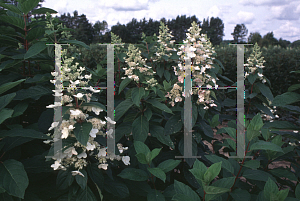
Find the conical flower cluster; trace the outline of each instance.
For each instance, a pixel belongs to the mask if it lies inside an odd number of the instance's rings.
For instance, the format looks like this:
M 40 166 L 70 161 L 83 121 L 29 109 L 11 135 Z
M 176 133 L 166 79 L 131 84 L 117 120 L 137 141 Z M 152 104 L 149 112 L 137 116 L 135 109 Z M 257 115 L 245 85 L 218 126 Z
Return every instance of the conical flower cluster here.
M 50 73 L 57 79 L 70 82 L 68 90 L 70 95 L 63 95 L 62 90 L 63 87 L 58 85 L 59 89 L 54 91 L 56 96 L 62 96 L 62 102 L 55 102 L 55 105 L 50 105 L 46 108 L 52 108 L 69 103 L 69 110 L 65 113 L 69 115 L 68 119 L 64 119 L 59 126 L 59 122 L 53 122 L 48 130 L 50 131 L 56 128 L 60 131 L 53 134 L 46 134 L 54 139 L 45 141 L 44 143 L 53 145 L 59 138 L 63 139 L 72 138 L 77 138 L 74 132 L 77 127 L 82 125 L 82 123 L 87 123 L 92 125 L 87 143 L 88 144 L 82 144 L 78 141 L 71 145 L 60 154 L 56 154 L 51 158 L 56 161 L 51 166 L 54 170 L 70 168 L 77 170 L 71 173 L 77 174 L 84 175 L 79 171 L 82 169 L 88 164 L 87 160 L 88 156 L 94 156 L 99 162 L 98 168 L 107 169 L 108 164 L 106 159 L 115 160 L 109 156 L 106 156 L 106 147 L 102 148 L 98 142 L 94 140 L 97 134 L 106 136 L 105 135 L 102 130 L 103 130 L 107 122 L 83 112 L 84 109 L 87 112 L 93 112 L 97 117 L 102 110 L 101 108 L 92 106 L 84 106 L 81 111 L 78 101 L 79 99 L 83 102 L 90 102 L 92 94 L 88 93 L 83 94 L 84 92 L 76 94 L 77 90 L 77 85 L 82 86 L 86 86 L 89 82 L 82 79 L 90 80 L 92 75 L 87 75 L 83 76 L 81 75 L 85 68 L 83 67 L 76 68 L 80 63 L 72 64 L 74 57 L 69 59 L 65 56 L 67 51 L 62 51 L 63 63 L 60 77 L 57 72 Z M 128 165 L 130 160 L 129 156 L 116 156 L 116 160 L 121 160 Z M 95 93 L 101 92 L 100 90 L 96 90 L 92 87 L 82 87 L 83 89 L 87 89 Z M 113 121 L 108 117 L 104 118 L 112 124 L 117 123 Z M 73 100 L 72 95 L 76 101 L 76 106 L 72 104 Z M 56 83 L 56 80 L 50 80 L 51 83 Z M 123 150 L 123 147 L 119 146 L 118 148 Z M 86 95 L 86 99 L 82 98 Z M 107 130 L 107 135 L 110 135 Z
M 185 97 L 185 93 L 181 91 L 183 87 L 178 86 L 184 83 L 185 66 L 182 64 L 185 59 L 190 58 L 192 59 L 191 72 L 192 70 L 192 87 L 204 87 L 211 88 L 213 84 L 217 89 L 216 80 L 209 74 L 214 74 L 209 70 L 215 67 L 212 66 L 214 57 L 212 56 L 215 52 L 213 47 L 211 43 L 205 34 L 200 34 L 201 29 L 199 27 L 194 21 L 189 29 L 188 28 L 189 33 L 186 33 L 187 38 L 184 41 L 185 44 L 190 44 L 189 51 L 191 51 L 191 54 L 184 53 L 188 51 L 183 44 L 179 49 L 182 51 L 177 52 L 177 55 L 180 55 L 180 61 L 178 62 L 178 66 L 173 66 L 175 75 L 178 75 L 178 82 L 174 86 L 170 93 L 165 97 L 172 99 L 170 103 L 173 107 L 176 102 L 181 102 L 182 100 L 181 96 Z M 199 88 L 195 88 L 190 91 L 190 94 L 197 94 L 198 96 L 197 104 L 204 104 L 206 109 L 208 109 L 207 103 L 211 106 L 216 106 L 211 99 L 209 90 L 203 90 Z
M 162 22 L 160 22 L 159 32 L 159 36 L 157 36 L 158 40 L 159 41 L 157 41 L 159 45 L 157 48 L 156 55 L 156 59 L 152 60 L 154 61 L 159 60 L 163 57 L 161 56 L 166 56 L 168 57 L 172 55 L 173 54 L 169 52 L 172 51 L 176 51 L 176 49 L 172 47 L 175 40 L 172 40 L 170 41 L 171 38 L 175 36 L 171 35 L 172 32 L 169 32 L 169 28 Z
M 143 83 L 149 86 L 155 86 L 158 82 L 153 78 L 153 74 L 157 73 L 155 72 L 151 69 L 152 67 L 146 65 L 146 59 L 143 59 L 141 55 L 141 51 L 132 44 L 130 44 L 128 48 L 127 56 L 128 56 L 125 60 L 126 64 L 129 66 L 122 69 L 125 70 L 125 75 L 129 78 L 133 80 L 137 83 L 141 82 L 140 81 L 140 77 L 142 76 L 143 78 L 142 84 Z M 121 78 L 125 80 L 126 77 Z M 151 79 L 151 83 L 150 83 L 146 81 L 150 81 Z M 146 89 L 148 88 L 147 86 Z
M 266 82 L 266 78 L 265 80 L 262 73 L 263 73 L 262 67 L 263 68 L 264 68 L 263 63 L 266 61 L 262 59 L 265 58 L 261 56 L 262 52 L 261 53 L 260 48 L 256 42 L 253 49 L 253 51 L 250 55 L 250 56 L 247 60 L 247 64 L 244 64 L 246 73 L 245 74 L 245 78 L 250 74 L 255 74 L 256 72 L 260 80 L 262 80 L 262 83 L 264 83 Z

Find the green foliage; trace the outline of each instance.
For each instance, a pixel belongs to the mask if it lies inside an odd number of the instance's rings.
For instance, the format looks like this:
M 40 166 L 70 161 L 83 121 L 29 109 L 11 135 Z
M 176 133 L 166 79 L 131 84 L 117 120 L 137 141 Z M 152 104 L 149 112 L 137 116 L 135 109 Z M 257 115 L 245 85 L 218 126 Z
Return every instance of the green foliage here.
M 298 85 L 298 76 L 289 72 L 298 68 L 293 62 L 297 56 L 298 50 L 263 48 L 261 55 L 258 46 L 246 48 L 245 54 L 246 58 L 264 57 L 266 69 L 259 69 L 245 80 L 245 125 L 247 138 L 245 143 L 246 155 L 252 158 L 227 158 L 235 155 L 236 125 L 235 102 L 234 90 L 215 90 L 211 97 L 218 106 L 206 110 L 192 99 L 192 122 L 193 138 L 191 147 L 194 155 L 202 157 L 198 159 L 174 159 L 183 152 L 184 132 L 184 102 L 177 102 L 175 107 L 170 106 L 165 96 L 178 80 L 172 68 L 179 58 L 175 50 L 156 61 L 155 53 L 161 51 L 158 39 L 154 33 L 167 33 L 163 29 L 159 30 L 159 23 L 148 22 L 141 44 L 137 45 L 143 58 L 147 58 L 146 65 L 152 67 L 158 73 L 154 77 L 158 82 L 156 86 L 146 90 L 144 82 L 136 83 L 127 78 L 120 80 L 125 73 L 123 69 L 127 65 L 125 61 L 128 51 L 128 44 L 118 48 L 114 67 L 116 72 L 115 87 L 115 99 L 116 143 L 121 143 L 128 148 L 119 157 L 130 156 L 130 165 L 126 167 L 122 161 L 106 159 L 109 164 L 107 170 L 99 168 L 95 163 L 95 158 L 87 157 L 88 164 L 80 171 L 84 176 L 71 174 L 77 169 L 72 166 L 56 172 L 49 166 L 53 164 L 54 148 L 42 142 L 51 139 L 48 129 L 53 121 L 53 112 L 48 112 L 45 107 L 53 103 L 54 97 L 52 96 L 53 84 L 49 84 L 50 74 L 53 69 L 54 54 L 53 47 L 45 44 L 62 43 L 72 44 L 68 49 L 67 57 L 73 57 L 81 66 L 85 66 L 94 77 L 89 84 L 101 86 L 106 84 L 106 48 L 92 43 L 92 30 L 85 17 L 75 13 L 73 18 L 61 17 L 69 26 L 63 27 L 58 18 L 52 19 L 49 13 L 58 13 L 50 8 L 42 8 L 31 11 L 39 2 L 34 0 L 20 1 L 18 6 L 0 3 L 8 12 L 1 14 L 0 81 L 0 200 L 63 200 L 159 200 L 197 201 L 204 200 L 293 200 L 300 199 L 300 187 L 293 182 L 298 181 L 300 168 L 297 166 L 299 151 L 298 147 L 292 145 L 300 140 L 297 133 L 278 131 L 282 129 L 300 130 L 298 122 L 275 120 L 271 122 L 263 117 L 263 113 L 274 117 L 271 107 L 275 106 L 279 109 L 291 111 L 300 117 Z M 221 79 L 216 81 L 219 86 L 233 85 L 236 80 L 236 50 L 232 47 L 218 48 L 213 73 Z M 74 135 L 62 140 L 62 148 L 58 151 L 65 151 L 78 141 L 85 146 L 88 142 L 92 124 L 78 121 L 74 126 Z M 131 30 L 138 24 L 133 21 L 125 27 L 119 25 L 111 28 L 115 31 L 111 36 L 114 42 L 122 43 L 118 36 L 126 42 L 140 40 L 140 33 L 131 34 Z M 91 107 L 101 108 L 106 112 L 106 94 L 93 94 L 93 102 L 83 103 L 78 107 Z M 211 31 L 211 27 L 223 28 L 219 19 L 211 19 L 209 24 L 207 20 L 203 31 L 212 38 L 218 38 L 221 34 L 214 35 Z M 178 17 L 177 21 L 168 22 L 171 30 L 183 21 L 182 27 L 190 26 L 189 21 L 198 21 L 193 17 Z M 291 167 L 270 168 L 271 163 L 289 160 Z M 46 14 L 46 19 L 27 20 L 26 14 Z M 73 21 L 83 26 L 77 29 L 73 38 L 69 33 Z M 104 22 L 94 26 L 99 35 L 99 40 L 105 36 L 99 34 L 106 27 Z M 175 40 L 184 39 L 186 33 L 181 30 L 174 34 Z M 106 138 L 98 134 L 96 139 L 101 145 L 106 146 Z M 219 135 L 228 134 L 231 138 L 220 140 L 215 137 L 214 130 Z M 70 107 L 63 105 L 62 115 L 67 117 Z M 258 73 L 264 73 L 267 84 L 260 82 Z M 218 129 L 218 125 L 228 119 L 228 126 Z M 213 152 L 205 146 L 212 143 Z M 272 41 L 272 33 L 264 39 Z M 79 154 L 83 151 L 81 148 L 75 151 Z M 239 34 L 236 39 L 242 38 L 244 34 Z M 281 190 L 285 185 L 289 188 Z

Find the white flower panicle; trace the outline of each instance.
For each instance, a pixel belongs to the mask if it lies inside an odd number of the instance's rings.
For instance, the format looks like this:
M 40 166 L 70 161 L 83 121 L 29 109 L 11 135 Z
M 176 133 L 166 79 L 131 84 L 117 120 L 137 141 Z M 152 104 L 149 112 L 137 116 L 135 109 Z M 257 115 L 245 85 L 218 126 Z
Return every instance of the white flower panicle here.
M 261 56 L 262 52 L 261 53 L 260 48 L 256 42 L 255 44 L 252 53 L 251 52 L 249 59 L 248 57 L 247 62 L 248 63 L 244 64 L 245 68 L 245 78 L 249 76 L 251 74 L 257 74 L 260 80 L 262 80 L 262 83 L 264 83 L 267 81 L 262 73 L 263 72 L 262 68 L 266 67 L 262 65 L 265 63 L 264 57 Z
M 183 101 L 182 97 L 185 97 L 185 92 L 182 92 L 182 88 L 179 85 L 183 86 L 185 75 L 185 67 L 182 63 L 188 58 L 191 58 L 192 63 L 191 65 L 192 83 L 192 87 L 202 87 L 212 88 L 212 85 L 208 83 L 213 83 L 215 88 L 219 87 L 218 86 L 215 79 L 209 75 L 206 71 L 211 71 L 209 70 L 215 67 L 212 65 L 215 58 L 212 56 L 215 52 L 214 48 L 213 48 L 211 43 L 205 34 L 200 34 L 201 29 L 199 27 L 194 21 L 189 29 L 188 28 L 189 33 L 186 33 L 187 38 L 183 42 L 190 45 L 189 49 L 190 53 L 187 54 L 185 48 L 186 48 L 183 44 L 179 49 L 181 50 L 176 53 L 180 56 L 181 63 L 179 60 L 178 66 L 173 66 L 175 74 L 178 76 L 178 84 L 174 84 L 172 90 L 165 96 L 171 99 L 170 103 L 173 107 L 175 104 L 175 102 L 179 102 Z M 204 90 L 198 88 L 190 90 L 190 94 L 198 95 L 197 104 L 202 104 L 205 106 L 204 109 L 208 109 L 208 105 L 211 107 L 216 106 L 211 99 L 210 96 L 212 92 L 208 90 Z
M 55 92 L 55 96 L 61 96 L 61 102 L 56 102 L 52 105 L 47 106 L 47 108 L 53 108 L 70 103 L 66 106 L 71 107 L 64 113 L 69 114 L 69 119 L 63 119 L 59 127 L 59 122 L 53 122 L 48 130 L 50 131 L 56 128 L 60 132 L 52 135 L 48 134 L 54 139 L 52 140 L 43 141 L 46 144 L 54 145 L 52 144 L 58 140 L 60 136 L 62 140 L 69 138 L 76 138 L 74 131 L 77 127 L 76 123 L 80 123 L 87 122 L 92 124 L 92 129 L 90 130 L 88 142 L 84 145 L 77 141 L 72 146 L 64 147 L 65 149 L 60 155 L 56 155 L 51 158 L 55 160 L 51 166 L 54 170 L 70 168 L 75 168 L 76 170 L 71 172 L 73 176 L 78 175 L 85 177 L 80 171 L 82 169 L 88 164 L 87 160 L 88 156 L 94 156 L 98 161 L 98 167 L 106 170 L 108 166 L 106 158 L 106 148 L 100 148 L 100 144 L 94 140 L 99 135 L 106 135 L 100 130 L 105 130 L 105 126 L 107 121 L 113 124 L 117 123 L 110 118 L 105 116 L 106 121 L 94 117 L 91 117 L 82 111 L 91 112 L 98 116 L 104 109 L 94 106 L 84 106 L 80 109 L 79 102 L 90 102 L 92 94 L 83 92 L 77 93 L 76 85 L 89 90 L 94 93 L 100 92 L 100 90 L 95 90 L 93 87 L 85 88 L 88 82 L 82 80 L 84 79 L 91 80 L 92 75 L 81 76 L 81 73 L 86 69 L 83 67 L 76 68 L 80 63 L 70 66 L 74 58 L 68 59 L 65 57 L 66 51 L 62 51 L 62 56 L 65 58 L 60 77 L 59 78 L 63 81 L 69 81 L 68 94 L 63 94 L 63 88 L 58 85 L 59 90 L 52 90 Z M 58 73 L 53 71 L 52 75 L 58 79 Z M 129 164 L 129 160 L 126 156 L 123 161 L 126 161 L 123 163 Z M 116 159 L 121 160 L 121 156 L 117 156 Z M 55 83 L 55 80 L 51 80 L 50 83 Z M 122 146 L 122 150 L 126 150 L 126 148 Z M 110 157 L 108 158 L 114 161 L 114 158 Z M 73 103 L 73 99 L 78 102 Z

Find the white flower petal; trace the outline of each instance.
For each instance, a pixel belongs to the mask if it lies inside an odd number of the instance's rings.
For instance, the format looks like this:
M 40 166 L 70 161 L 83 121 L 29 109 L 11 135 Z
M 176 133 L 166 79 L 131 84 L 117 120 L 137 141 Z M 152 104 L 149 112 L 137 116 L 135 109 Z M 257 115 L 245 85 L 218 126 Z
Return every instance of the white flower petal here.
M 130 165 L 130 157 L 128 156 L 124 156 L 123 155 L 122 160 L 125 165 Z

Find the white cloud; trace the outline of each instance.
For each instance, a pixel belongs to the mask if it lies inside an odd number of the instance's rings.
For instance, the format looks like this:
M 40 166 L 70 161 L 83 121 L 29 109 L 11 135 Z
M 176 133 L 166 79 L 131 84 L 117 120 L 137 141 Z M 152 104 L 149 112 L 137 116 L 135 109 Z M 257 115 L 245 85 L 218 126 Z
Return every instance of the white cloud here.
M 99 6 L 106 8 L 112 8 L 116 11 L 130 11 L 147 10 L 148 8 L 148 0 L 128 0 L 124 1 L 114 0 L 110 0 L 108 1 L 101 1 L 97 4 L 99 4 Z
M 238 16 L 232 17 L 229 21 L 230 24 L 253 24 L 251 23 L 255 20 L 255 16 L 254 13 L 250 12 L 243 11 L 239 11 L 236 15 Z
M 217 7 L 219 6 L 214 5 L 214 6 L 210 8 L 207 12 L 207 16 L 208 14 L 209 18 L 212 17 L 216 17 L 220 16 L 220 14 L 221 10 Z
M 286 22 L 273 32 L 275 37 L 279 39 L 281 36 L 284 39 L 289 38 L 293 40 L 299 40 L 300 32 L 300 28 L 293 26 L 292 22 L 286 21 L 288 22 Z
M 287 5 L 281 6 L 273 6 L 271 7 L 271 11 L 273 15 L 272 17 L 279 20 L 296 20 L 300 19 L 299 12 L 300 14 L 300 4 L 296 5 L 295 3 L 292 3 Z
M 288 2 L 292 2 L 294 0 L 240 0 L 239 3 L 246 6 L 246 5 L 259 6 L 265 5 L 266 6 L 282 5 L 286 5 Z

